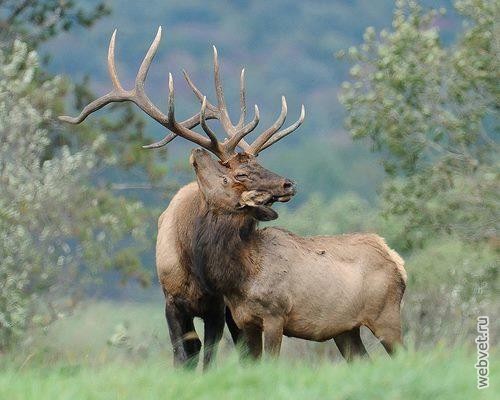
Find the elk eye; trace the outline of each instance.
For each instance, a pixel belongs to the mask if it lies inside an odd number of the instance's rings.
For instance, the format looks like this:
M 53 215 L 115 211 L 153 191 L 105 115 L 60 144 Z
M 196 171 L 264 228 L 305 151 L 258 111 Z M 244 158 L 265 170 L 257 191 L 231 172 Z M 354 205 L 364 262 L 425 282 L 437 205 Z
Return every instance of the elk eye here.
M 239 173 L 235 175 L 235 179 L 239 180 L 243 180 L 248 178 L 248 175 L 245 173 Z
M 223 177 L 223 183 L 226 184 L 228 183 L 228 181 L 227 177 Z

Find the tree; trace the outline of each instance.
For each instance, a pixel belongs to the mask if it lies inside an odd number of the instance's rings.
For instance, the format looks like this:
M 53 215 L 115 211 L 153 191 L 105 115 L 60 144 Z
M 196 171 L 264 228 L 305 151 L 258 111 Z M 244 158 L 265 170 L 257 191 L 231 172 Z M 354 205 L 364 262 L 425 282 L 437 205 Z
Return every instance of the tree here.
M 148 214 L 141 204 L 116 195 L 106 187 L 95 184 L 95 177 L 104 166 L 112 167 L 117 161 L 112 155 L 102 158 L 108 145 L 106 136 L 98 135 L 75 151 L 64 145 L 52 150 L 49 158 L 47 150 L 51 143 L 49 131 L 59 99 L 64 89 L 64 83 L 60 76 L 47 80 L 40 86 L 36 76 L 38 72 L 38 55 L 23 42 L 14 41 L 12 53 L 0 52 L 0 350 L 11 344 L 31 325 L 51 323 L 65 309 L 75 303 L 87 283 L 95 282 L 106 269 L 120 270 L 124 276 L 133 277 L 146 285 L 151 278 L 140 266 L 139 258 L 141 251 L 149 245 L 144 221 Z
M 78 25 L 88 27 L 92 26 L 95 21 L 104 16 L 110 14 L 110 8 L 106 6 L 104 2 L 100 2 L 92 8 L 77 6 L 74 1 L 46 0 L 2 0 L 0 3 L 0 40 L 1 46 L 8 46 L 12 44 L 13 40 L 20 39 L 28 43 L 31 47 L 35 47 L 40 43 L 56 35 L 62 31 L 67 31 Z
M 457 11 L 465 17 L 466 27 L 453 45 L 446 46 L 441 42 L 438 27 L 440 11 L 423 11 L 417 1 L 396 1 L 392 31 L 382 30 L 378 36 L 372 27 L 366 29 L 363 45 L 349 49 L 348 56 L 353 64 L 350 73 L 352 81 L 343 83 L 340 99 L 347 111 L 346 126 L 355 139 L 369 139 L 374 150 L 381 153 L 388 178 L 382 190 L 387 212 L 401 217 L 405 224 L 405 237 L 409 246 L 423 241 L 432 233 L 455 233 L 467 240 L 479 241 L 496 238 L 499 222 L 498 209 L 499 163 L 497 143 L 500 89 L 499 51 L 500 47 L 498 21 L 500 17 L 500 2 L 493 0 L 465 0 L 456 2 Z
M 153 242 L 146 235 L 147 228 L 154 226 L 153 213 L 133 197 L 127 189 L 135 186 L 157 188 L 167 170 L 159 163 L 167 152 L 144 152 L 139 146 L 151 140 L 144 135 L 144 122 L 133 110 L 131 106 L 111 107 L 107 115 L 71 129 L 56 122 L 55 116 L 65 113 L 65 103 L 72 101 L 77 110 L 93 96 L 88 89 L 88 79 L 71 86 L 62 78 L 47 73 L 40 65 L 37 54 L 31 50 L 47 39 L 78 25 L 88 27 L 110 11 L 102 3 L 91 9 L 79 6 L 73 2 L 42 0 L 16 2 L 0 1 L 0 208 L 0 286 L 0 349 L 12 344 L 29 326 L 52 323 L 65 310 L 72 308 L 88 287 L 104 280 L 106 272 L 115 270 L 123 281 L 132 279 L 146 286 L 151 282 L 150 272 L 142 266 L 144 250 L 150 250 Z
M 70 85 L 66 82 L 61 82 L 58 98 L 45 105 L 54 117 L 44 122 L 49 142 L 45 148 L 41 160 L 50 160 L 64 148 L 68 148 L 72 152 L 79 152 L 82 148 L 91 147 L 98 141 L 102 144 L 95 150 L 95 165 L 89 181 L 104 201 L 100 204 L 113 204 L 118 200 L 124 204 L 129 198 L 134 205 L 139 195 L 139 191 L 131 192 L 129 188 L 151 188 L 150 194 L 160 196 L 165 190 L 163 181 L 166 171 L 164 160 L 167 151 L 146 152 L 140 146 L 153 140 L 144 134 L 145 124 L 143 120 L 130 104 L 110 107 L 105 117 L 91 119 L 81 126 L 71 128 L 56 121 L 55 116 L 68 113 L 67 108 L 80 109 L 94 97 L 89 88 L 89 79 L 85 78 L 82 82 Z M 110 13 L 110 9 L 102 1 L 93 6 L 70 1 L 40 0 L 20 1 L 0 0 L 0 30 L 1 46 L 6 54 L 11 51 L 13 42 L 19 40 L 27 45 L 29 49 L 36 49 L 39 44 L 65 31 L 71 30 L 78 26 L 89 27 L 101 18 Z M 142 267 L 139 255 L 131 246 L 128 252 L 129 260 L 122 256 L 114 261 L 120 261 L 114 267 L 122 272 L 121 278 L 139 277 L 142 284 L 146 283 L 145 274 L 137 271 Z M 32 86 L 43 86 L 54 78 L 47 73 L 43 63 L 37 67 L 33 77 Z M 152 214 L 140 208 L 135 219 L 143 218 L 142 224 L 150 226 L 154 225 Z M 129 264 L 128 268 L 123 268 L 123 264 Z M 102 141 L 102 134 L 107 139 Z M 25 67 L 20 63 L 19 68 Z

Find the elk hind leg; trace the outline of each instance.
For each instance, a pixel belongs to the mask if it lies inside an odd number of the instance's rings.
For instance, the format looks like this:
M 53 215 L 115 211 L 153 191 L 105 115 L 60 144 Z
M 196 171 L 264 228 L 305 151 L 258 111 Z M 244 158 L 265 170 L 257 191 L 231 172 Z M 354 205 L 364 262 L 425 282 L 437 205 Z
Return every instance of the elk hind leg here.
M 361 339 L 360 334 L 360 328 L 356 327 L 351 330 L 335 336 L 334 340 L 340 352 L 345 359 L 349 362 L 356 358 L 369 358 L 368 354 Z
M 182 342 L 186 351 L 188 358 L 188 360 L 196 366 L 198 362 L 198 358 L 201 348 L 201 342 L 196 332 L 194 325 L 194 318 L 190 316 L 186 316 L 184 320 L 183 331 L 185 332 L 183 336 L 183 340 Z
M 283 334 L 283 320 L 280 318 L 267 318 L 263 320 L 264 342 L 264 349 L 267 356 L 274 358 L 278 357 L 280 352 Z
M 240 337 L 238 340 L 238 346 L 240 350 L 240 358 L 242 359 L 249 358 L 255 360 L 261 359 L 262 351 L 262 328 L 255 326 L 245 326 L 242 330 Z
M 393 355 L 396 348 L 400 346 L 403 347 L 401 324 L 400 311 L 399 305 L 396 307 L 386 308 L 374 322 L 369 327 L 375 336 L 379 339 L 389 355 Z
M 236 324 L 236 323 L 233 318 L 230 309 L 226 305 L 225 310 L 225 316 L 226 324 L 229 330 L 232 339 L 234 344 L 237 345 L 242 333 L 241 331 Z

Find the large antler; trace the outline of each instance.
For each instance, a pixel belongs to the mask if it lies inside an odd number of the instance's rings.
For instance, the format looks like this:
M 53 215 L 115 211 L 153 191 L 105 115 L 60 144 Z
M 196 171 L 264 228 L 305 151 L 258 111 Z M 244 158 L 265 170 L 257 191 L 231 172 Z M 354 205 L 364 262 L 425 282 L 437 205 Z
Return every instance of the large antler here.
M 159 27 L 155 38 L 142 62 L 136 77 L 134 88 L 130 90 L 125 90 L 122 86 L 117 76 L 114 59 L 114 55 L 116 34 L 116 30 L 114 31 L 110 41 L 108 53 L 108 71 L 113 84 L 113 90 L 107 94 L 93 101 L 84 108 L 78 117 L 74 118 L 66 116 L 59 117 L 60 120 L 75 124 L 82 122 L 86 117 L 95 111 L 112 102 L 132 101 L 140 108 L 151 117 L 170 130 L 173 134 L 178 135 L 205 148 L 213 153 L 223 160 L 229 158 L 215 137 L 210 136 L 207 138 L 190 129 L 200 123 L 207 118 L 216 118 L 208 111 L 203 110 L 187 120 L 180 123 L 175 120 L 174 111 L 174 88 L 172 75 L 169 72 L 169 84 L 168 111 L 167 115 L 163 114 L 150 100 L 144 90 L 144 83 L 153 58 L 155 56 L 161 37 L 161 27 Z M 171 139 L 176 136 L 171 136 Z
M 256 155 L 261 151 L 287 135 L 299 127 L 304 118 L 304 106 L 298 121 L 287 129 L 277 132 L 282 125 L 286 116 L 286 100 L 282 97 L 282 111 L 276 123 L 258 137 L 251 146 L 242 138 L 255 129 L 259 121 L 259 110 L 255 105 L 255 116 L 251 122 L 245 124 L 246 111 L 244 75 L 243 69 L 240 81 L 240 99 L 241 115 L 237 124 L 233 125 L 228 115 L 219 74 L 219 67 L 216 48 L 214 46 L 214 70 L 217 99 L 217 107 L 207 101 L 205 96 L 197 89 L 185 71 L 183 71 L 187 82 L 201 103 L 201 111 L 182 122 L 176 122 L 174 112 L 174 88 L 172 75 L 169 73 L 168 115 L 163 114 L 150 100 L 144 90 L 144 83 L 152 61 L 156 53 L 161 37 L 161 27 L 159 27 L 155 38 L 142 62 L 136 77 L 134 88 L 130 90 L 125 90 L 120 83 L 116 71 L 114 57 L 116 30 L 114 31 L 110 41 L 108 53 L 108 70 L 113 86 L 112 91 L 88 104 L 77 117 L 60 116 L 60 120 L 75 124 L 82 122 L 87 116 L 108 104 L 114 102 L 132 101 L 147 114 L 170 131 L 163 139 L 143 148 L 157 148 L 166 145 L 178 135 L 210 151 L 224 162 L 234 154 L 236 146 L 240 146 L 247 153 Z M 218 119 L 229 137 L 223 143 L 219 142 L 214 133 L 206 123 L 206 119 Z M 204 137 L 192 129 L 200 124 L 208 137 Z
M 242 69 L 240 77 L 240 117 L 237 124 L 233 125 L 230 119 L 225 102 L 223 90 L 219 70 L 218 53 L 216 47 L 213 45 L 214 57 L 214 78 L 217 101 L 217 107 L 207 102 L 207 107 L 216 117 L 221 123 L 225 131 L 230 139 L 227 143 L 234 147 L 237 145 L 243 149 L 246 153 L 257 156 L 259 152 L 265 149 L 280 140 L 294 131 L 303 123 L 305 116 L 305 109 L 303 104 L 301 107 L 301 113 L 299 119 L 293 124 L 285 129 L 279 131 L 285 121 L 287 113 L 286 97 L 282 96 L 282 109 L 278 118 L 274 124 L 264 132 L 250 145 L 242 138 L 255 128 L 258 122 L 259 115 L 257 106 L 255 106 L 255 114 L 257 119 L 245 126 L 246 109 L 245 69 Z M 192 81 L 187 72 L 183 70 L 184 76 L 188 84 L 202 104 L 205 97 Z

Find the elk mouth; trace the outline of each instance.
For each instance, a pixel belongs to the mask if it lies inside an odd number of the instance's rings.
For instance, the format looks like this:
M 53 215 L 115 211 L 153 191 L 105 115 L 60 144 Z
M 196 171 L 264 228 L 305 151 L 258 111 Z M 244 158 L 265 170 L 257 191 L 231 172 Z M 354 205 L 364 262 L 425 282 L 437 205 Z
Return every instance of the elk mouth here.
M 273 195 L 267 191 L 251 190 L 250 191 L 246 191 L 241 194 L 239 205 L 242 207 L 246 206 L 251 207 L 263 206 L 268 207 L 272 206 L 276 202 L 288 202 L 293 196 L 293 194 L 283 194 Z
M 245 208 L 251 211 L 251 212 L 256 219 L 263 221 L 269 221 L 278 218 L 278 213 L 270 207 L 276 202 L 287 202 L 293 197 L 293 193 L 274 195 L 266 191 L 250 190 L 242 193 L 240 199 L 238 207 L 242 209 Z
M 286 202 L 290 201 L 293 196 L 292 194 L 287 194 L 289 195 L 284 195 L 272 196 L 271 199 L 264 205 L 271 205 L 275 202 Z

